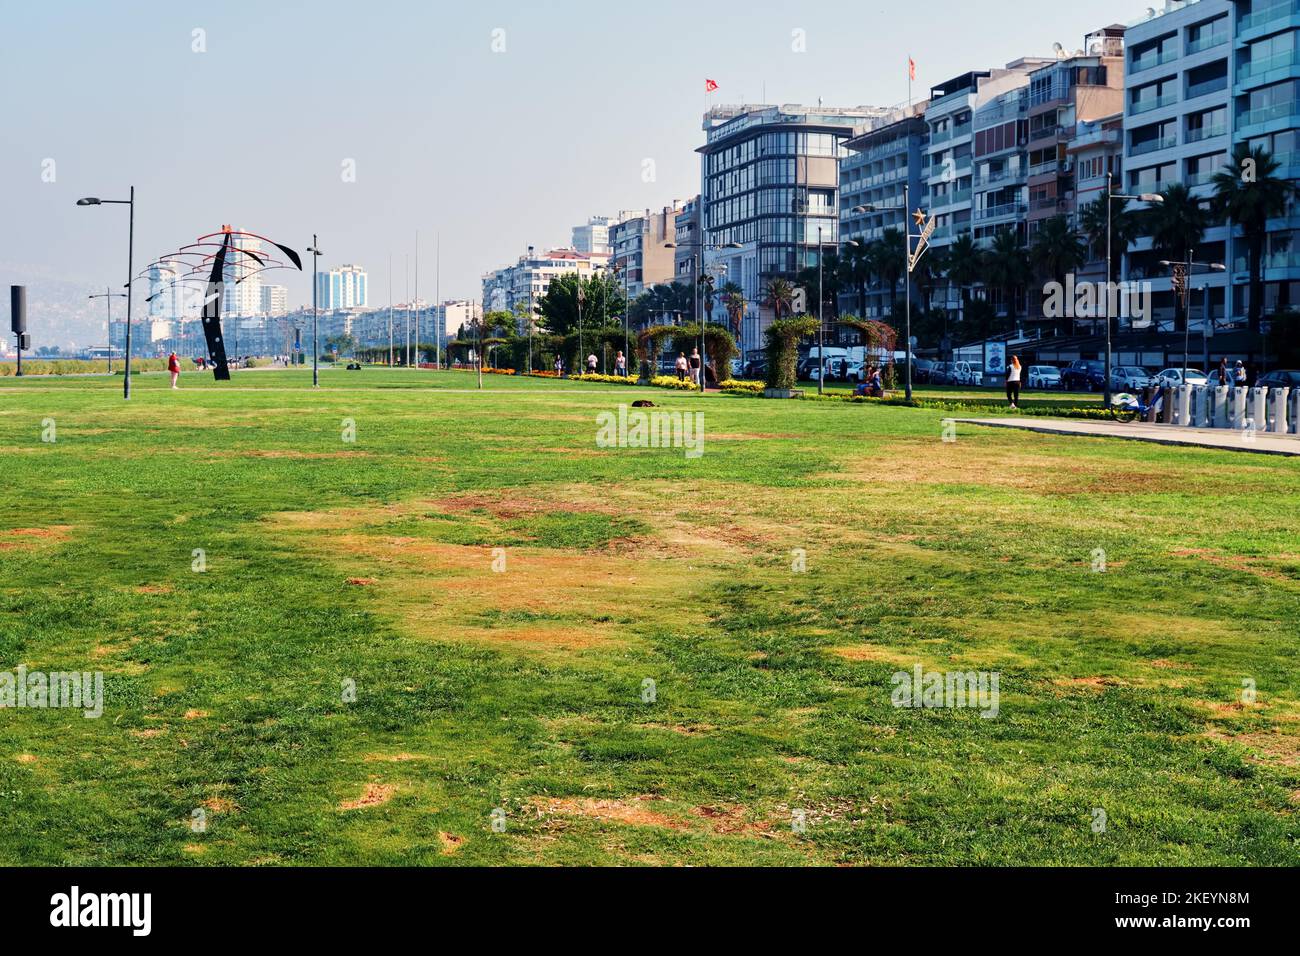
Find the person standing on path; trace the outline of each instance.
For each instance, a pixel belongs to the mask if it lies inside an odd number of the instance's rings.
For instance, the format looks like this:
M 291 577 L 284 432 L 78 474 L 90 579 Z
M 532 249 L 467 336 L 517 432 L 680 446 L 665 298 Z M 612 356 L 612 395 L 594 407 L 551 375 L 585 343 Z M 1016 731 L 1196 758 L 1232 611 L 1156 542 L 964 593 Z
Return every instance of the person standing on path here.
M 178 389 L 178 380 L 180 372 L 180 363 L 177 355 L 174 351 L 169 354 L 167 369 L 170 374 L 170 387 L 173 389 Z
M 684 353 L 679 353 L 675 366 L 678 380 L 683 382 L 686 378 L 688 364 Z
M 692 380 L 697 386 L 702 386 L 702 381 L 700 376 L 701 366 L 701 361 L 698 348 L 692 350 L 689 362 Z
M 621 350 L 617 352 L 615 363 L 616 375 L 623 377 L 627 377 L 627 361 L 624 354 Z
M 1013 356 L 1007 368 L 1006 379 L 1006 393 L 1011 409 L 1017 409 L 1021 388 L 1021 364 L 1018 356 Z

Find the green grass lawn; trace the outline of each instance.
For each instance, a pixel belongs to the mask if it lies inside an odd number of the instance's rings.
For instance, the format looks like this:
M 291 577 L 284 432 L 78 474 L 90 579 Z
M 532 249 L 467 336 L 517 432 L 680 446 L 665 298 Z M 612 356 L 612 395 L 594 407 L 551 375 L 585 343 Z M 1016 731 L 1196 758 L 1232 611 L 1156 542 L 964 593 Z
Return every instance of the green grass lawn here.
M 841 403 L 788 402 L 491 376 L 480 393 L 470 373 L 326 369 L 315 392 L 308 372 L 237 372 L 229 384 L 192 372 L 173 393 L 162 375 L 142 374 L 127 405 L 118 378 L 0 380 L 0 425 L 6 506 L 0 519 L 0 670 L 103 670 L 107 704 L 100 720 L 69 710 L 0 709 L 0 862 L 10 864 L 1300 864 L 1300 466 L 1293 459 L 966 426 L 945 444 L 938 411 Z M 704 452 L 596 447 L 596 415 L 637 398 L 705 416 Z M 891 676 L 919 664 L 927 670 L 997 672 L 1000 710 L 895 708 Z M 1093 572 L 1094 550 L 1105 549 L 1106 572 Z

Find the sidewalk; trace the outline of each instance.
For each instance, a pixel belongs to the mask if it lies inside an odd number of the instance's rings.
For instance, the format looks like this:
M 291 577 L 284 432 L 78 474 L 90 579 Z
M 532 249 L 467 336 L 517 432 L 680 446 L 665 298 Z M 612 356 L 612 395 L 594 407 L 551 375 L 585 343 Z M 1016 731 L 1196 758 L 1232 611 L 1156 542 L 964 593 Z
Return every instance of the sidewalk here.
M 1260 431 L 1251 439 L 1245 438 L 1242 432 L 1230 429 L 1198 428 L 1140 423 L 1126 424 L 1108 421 L 1036 418 L 1022 417 L 979 419 L 963 418 L 955 419 L 958 423 L 1027 430 L 1049 434 L 1116 438 L 1170 445 L 1191 446 L 1250 453 L 1300 456 L 1300 436 L 1272 434 Z

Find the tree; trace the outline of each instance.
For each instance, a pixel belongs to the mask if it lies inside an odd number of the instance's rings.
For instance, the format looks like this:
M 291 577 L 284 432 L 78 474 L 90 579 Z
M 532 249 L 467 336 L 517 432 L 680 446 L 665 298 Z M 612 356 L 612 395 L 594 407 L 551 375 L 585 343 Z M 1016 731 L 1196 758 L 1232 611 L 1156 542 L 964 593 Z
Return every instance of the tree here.
M 1206 209 L 1183 183 L 1174 183 L 1162 191 L 1163 202 L 1154 205 L 1142 214 L 1154 248 L 1162 259 L 1177 262 L 1191 260 L 1194 256 L 1195 250 L 1202 240 L 1209 223 L 1209 215 Z M 1185 330 L 1186 316 L 1185 304 L 1181 296 L 1175 296 L 1175 331 Z
M 947 276 L 950 282 L 958 286 L 961 308 L 961 321 L 966 322 L 970 309 L 970 287 L 985 276 L 986 256 L 985 251 L 977 245 L 969 234 L 961 234 L 947 249 Z
M 985 269 L 989 284 L 1000 290 L 1006 305 L 1008 330 L 1016 329 L 1016 311 L 1017 291 L 1029 281 L 1030 271 L 1025 248 L 1015 228 L 1005 228 L 996 234 L 988 251 Z
M 1136 212 L 1129 209 L 1127 199 L 1113 199 L 1109 223 L 1107 216 L 1107 200 L 1104 196 L 1084 206 L 1080 214 L 1080 230 L 1089 243 L 1094 261 L 1105 259 L 1109 229 L 1111 252 L 1111 264 L 1110 273 L 1114 281 L 1119 281 L 1122 271 L 1122 260 L 1128 250 L 1141 234 L 1141 223 Z
M 700 295 L 709 322 L 711 323 L 713 314 L 715 290 L 715 277 L 706 271 L 701 274 L 697 281 Z M 698 322 L 699 318 L 693 303 L 691 311 L 692 317 Z
M 554 334 L 567 335 L 578 330 L 580 317 L 582 330 L 599 330 L 621 324 L 613 317 L 613 307 L 621 298 L 622 293 L 614 277 L 602 273 L 584 279 L 576 272 L 558 276 L 551 281 L 546 293 L 537 304 L 540 319 L 538 326 Z
M 765 304 L 772 308 L 775 322 L 781 320 L 785 309 L 793 307 L 794 288 L 788 280 L 780 277 L 774 277 L 768 281 L 765 291 Z
M 722 288 L 720 294 L 730 320 L 732 331 L 735 336 L 741 336 L 743 319 L 748 304 L 745 299 L 743 289 L 738 285 L 732 282 L 727 282 Z
M 664 316 L 693 315 L 695 310 L 694 297 L 690 285 L 676 283 L 669 284 L 656 284 L 641 294 L 632 304 L 630 316 L 634 325 L 641 327 L 662 322 Z
M 1064 286 L 1068 274 L 1075 272 L 1087 261 L 1086 245 L 1074 231 L 1064 215 L 1058 215 L 1041 223 L 1031 243 L 1029 251 L 1030 262 L 1039 279 L 1050 280 Z
M 1215 194 L 1212 205 L 1215 212 L 1241 228 L 1247 245 L 1249 280 L 1248 326 L 1251 332 L 1260 331 L 1264 299 L 1263 260 L 1268 220 L 1283 216 L 1296 189 L 1294 183 L 1276 176 L 1280 165 L 1269 152 L 1258 146 L 1252 150 L 1247 143 L 1239 143 L 1235 149 L 1230 162 L 1213 179 Z
M 873 272 L 889 289 L 891 318 L 897 313 L 897 293 L 899 282 L 907 275 L 903 233 L 895 227 L 884 229 L 879 239 L 870 244 L 869 253 Z
M 854 289 L 857 299 L 858 314 L 865 314 L 867 287 L 871 279 L 871 259 L 867 245 L 860 244 L 847 246 L 840 262 L 841 280 L 843 284 Z

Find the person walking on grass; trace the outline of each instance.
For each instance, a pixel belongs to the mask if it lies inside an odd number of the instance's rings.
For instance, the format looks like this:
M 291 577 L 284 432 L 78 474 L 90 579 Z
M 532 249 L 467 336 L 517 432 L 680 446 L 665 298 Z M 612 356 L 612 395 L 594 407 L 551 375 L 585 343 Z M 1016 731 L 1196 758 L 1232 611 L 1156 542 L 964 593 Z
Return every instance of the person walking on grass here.
M 173 389 L 178 389 L 178 380 L 180 372 L 180 363 L 177 355 L 174 351 L 169 354 L 167 367 L 170 375 L 170 387 Z
M 1006 393 L 1011 409 L 1018 409 L 1018 403 L 1021 387 L 1021 364 L 1018 356 L 1013 356 L 1007 368 L 1006 379 Z
M 686 379 L 688 364 L 684 353 L 679 353 L 675 366 L 678 380 L 683 381 Z

